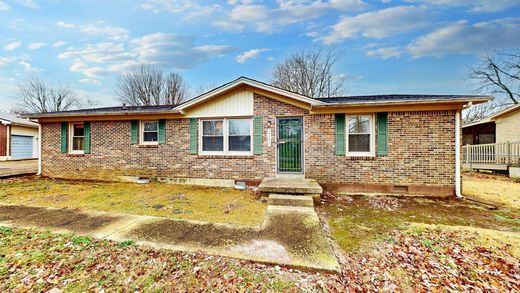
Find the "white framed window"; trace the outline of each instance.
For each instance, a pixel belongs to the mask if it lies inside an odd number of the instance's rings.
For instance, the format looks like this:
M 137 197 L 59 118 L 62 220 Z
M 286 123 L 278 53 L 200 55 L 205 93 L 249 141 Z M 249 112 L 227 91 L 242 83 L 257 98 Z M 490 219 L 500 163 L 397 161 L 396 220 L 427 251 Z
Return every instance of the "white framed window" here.
M 147 145 L 157 145 L 158 143 L 158 139 L 159 125 L 158 121 L 154 120 L 155 121 L 140 121 L 140 144 Z
M 199 125 L 199 154 L 218 155 L 252 155 L 252 118 L 221 118 L 219 119 L 203 119 Z
M 375 131 L 374 114 L 364 114 L 362 115 L 346 115 L 346 156 L 375 156 Z
M 69 153 L 74 154 L 84 154 L 84 141 L 85 137 L 84 124 L 83 122 L 72 122 L 70 123 L 69 124 Z

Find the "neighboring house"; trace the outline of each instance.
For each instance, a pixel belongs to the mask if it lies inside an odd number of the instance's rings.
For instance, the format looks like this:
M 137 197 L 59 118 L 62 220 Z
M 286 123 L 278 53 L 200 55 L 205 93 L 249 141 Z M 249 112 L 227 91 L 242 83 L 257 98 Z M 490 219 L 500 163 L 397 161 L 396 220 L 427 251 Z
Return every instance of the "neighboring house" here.
M 127 176 L 152 177 L 175 182 L 199 179 L 217 183 L 223 180 L 242 180 L 253 186 L 266 177 L 287 176 L 302 176 L 315 179 L 326 188 L 347 191 L 393 192 L 449 196 L 460 193 L 460 131 L 460 112 L 465 104 L 485 102 L 490 97 L 443 95 L 385 95 L 342 97 L 314 99 L 274 87 L 245 77 L 240 78 L 176 106 L 113 107 L 27 115 L 40 122 L 42 137 L 40 171 L 43 176 L 78 179 L 118 180 Z
M 483 119 L 463 126 L 463 144 L 466 145 L 468 144 L 473 145 L 479 144 L 500 143 L 520 141 L 520 104 L 516 104 L 491 115 Z
M 38 157 L 38 124 L 28 120 L 19 117 L 14 114 L 6 113 L 0 113 L 0 160 L 32 159 Z

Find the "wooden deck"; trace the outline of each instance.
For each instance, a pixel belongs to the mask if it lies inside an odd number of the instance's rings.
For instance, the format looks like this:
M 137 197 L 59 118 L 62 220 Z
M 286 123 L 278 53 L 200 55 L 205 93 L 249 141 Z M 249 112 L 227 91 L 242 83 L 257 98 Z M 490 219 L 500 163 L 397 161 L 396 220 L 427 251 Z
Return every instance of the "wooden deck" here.
M 520 142 L 508 142 L 504 143 L 481 144 L 477 145 L 467 145 L 462 147 L 462 156 L 463 154 L 462 164 L 463 168 L 468 169 L 497 170 L 508 170 L 509 166 L 516 165 L 520 165 Z

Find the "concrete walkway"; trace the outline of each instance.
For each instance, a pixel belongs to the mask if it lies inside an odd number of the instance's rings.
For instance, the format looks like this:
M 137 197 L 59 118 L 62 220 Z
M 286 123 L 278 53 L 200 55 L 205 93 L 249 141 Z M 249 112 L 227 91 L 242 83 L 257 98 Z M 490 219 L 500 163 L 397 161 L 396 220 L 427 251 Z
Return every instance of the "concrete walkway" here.
M 36 174 L 38 169 L 38 160 L 33 159 L 31 160 L 5 161 L 0 161 L 0 178 L 4 178 L 14 176 L 23 175 Z
M 224 224 L 179 220 L 166 218 L 97 212 L 90 212 L 75 210 L 0 204 L 0 225 L 41 229 L 61 233 L 73 233 L 92 236 L 96 238 L 114 240 L 134 240 L 138 243 L 156 247 L 187 251 L 200 251 L 205 253 L 276 264 L 331 271 L 339 271 L 339 265 L 330 246 L 314 209 L 310 207 L 269 206 L 263 226 L 256 228 L 235 226 Z

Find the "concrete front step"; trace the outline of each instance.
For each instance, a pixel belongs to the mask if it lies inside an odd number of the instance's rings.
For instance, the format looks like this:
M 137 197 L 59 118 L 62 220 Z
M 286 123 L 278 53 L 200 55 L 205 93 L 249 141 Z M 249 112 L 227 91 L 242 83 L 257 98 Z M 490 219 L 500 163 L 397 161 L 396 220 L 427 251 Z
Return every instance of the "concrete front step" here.
M 316 180 L 312 179 L 304 178 L 264 178 L 258 187 L 258 191 L 264 193 L 289 194 L 320 194 L 323 192 L 323 188 L 318 184 Z
M 314 207 L 313 197 L 304 195 L 296 195 L 276 194 L 270 194 L 268 198 L 268 202 L 269 206 L 288 206 L 309 207 Z

